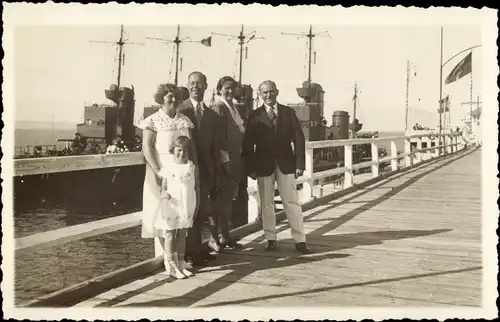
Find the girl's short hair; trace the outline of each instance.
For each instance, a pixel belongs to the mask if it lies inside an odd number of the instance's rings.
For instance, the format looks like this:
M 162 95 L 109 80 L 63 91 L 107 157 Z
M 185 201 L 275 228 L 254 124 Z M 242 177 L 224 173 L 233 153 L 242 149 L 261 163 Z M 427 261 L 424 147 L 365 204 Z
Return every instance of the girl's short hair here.
M 173 154 L 175 147 L 178 147 L 187 149 L 189 151 L 191 140 L 186 136 L 179 136 L 172 142 L 169 149 L 169 153 L 172 154 Z
M 221 90 L 223 86 L 226 82 L 232 82 L 232 85 L 233 91 L 235 90 L 238 84 L 235 79 L 229 76 L 225 76 L 220 79 L 219 80 L 216 87 L 216 91 L 218 95 L 221 95 Z
M 154 94 L 154 99 L 156 103 L 161 105 L 164 104 L 164 98 L 168 93 L 172 93 L 176 99 L 177 101 L 181 98 L 180 92 L 177 87 L 174 84 L 168 83 L 164 84 L 160 84 Z

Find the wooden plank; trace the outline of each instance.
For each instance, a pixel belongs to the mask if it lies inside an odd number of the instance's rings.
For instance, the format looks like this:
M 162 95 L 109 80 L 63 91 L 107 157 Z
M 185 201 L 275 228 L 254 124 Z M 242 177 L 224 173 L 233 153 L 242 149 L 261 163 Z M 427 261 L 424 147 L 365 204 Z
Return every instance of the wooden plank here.
M 128 214 L 77 225 L 62 228 L 15 239 L 15 252 L 22 252 L 33 251 L 41 249 L 47 248 L 86 238 L 100 235 L 140 225 L 141 221 L 141 212 L 136 212 L 134 213 Z
M 20 306 L 27 307 L 63 307 L 72 306 L 80 302 L 82 297 L 91 298 L 114 287 L 120 286 L 125 282 L 131 279 L 138 278 L 158 269 L 162 267 L 163 263 L 163 257 L 158 257 L 153 259 L 144 261 L 128 267 L 121 269 L 112 272 L 75 285 L 25 303 Z
M 141 152 L 131 152 L 129 153 L 107 154 L 73 156 L 49 157 L 22 159 L 14 159 L 14 176 L 23 176 L 50 173 L 76 171 L 111 167 L 118 167 L 144 164 L 144 158 Z

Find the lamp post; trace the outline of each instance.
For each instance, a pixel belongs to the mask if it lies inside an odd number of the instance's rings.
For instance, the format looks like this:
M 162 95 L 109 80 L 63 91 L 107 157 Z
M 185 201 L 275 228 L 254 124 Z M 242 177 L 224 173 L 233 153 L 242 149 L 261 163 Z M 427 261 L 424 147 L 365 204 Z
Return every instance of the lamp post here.
M 442 96 L 443 88 L 443 67 L 451 61 L 452 59 L 465 52 L 481 46 L 482 45 L 476 45 L 465 49 L 459 52 L 451 57 L 445 62 L 443 64 L 443 26 L 441 26 L 441 34 L 440 41 L 441 45 L 440 56 L 440 78 L 439 101 L 439 110 L 438 108 L 439 116 L 439 145 L 441 145 L 442 123 L 442 114 L 444 111 L 444 107 L 443 105 L 444 101 Z M 441 153 L 441 149 L 439 149 L 440 155 Z
M 410 78 L 411 68 L 414 67 L 415 67 L 416 69 L 417 65 L 416 63 L 411 63 L 408 59 L 407 64 L 407 73 L 406 92 L 406 99 L 405 118 L 405 132 L 407 131 L 408 127 L 408 120 L 409 102 L 409 94 Z M 415 71 L 415 75 L 416 77 L 416 73 Z

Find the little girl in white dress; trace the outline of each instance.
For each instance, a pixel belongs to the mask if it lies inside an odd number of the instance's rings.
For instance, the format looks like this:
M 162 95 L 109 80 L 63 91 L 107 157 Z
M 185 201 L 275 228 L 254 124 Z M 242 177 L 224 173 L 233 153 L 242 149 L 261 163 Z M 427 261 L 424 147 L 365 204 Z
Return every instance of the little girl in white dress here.
M 192 226 L 196 205 L 195 178 L 195 167 L 192 161 L 189 160 L 189 155 L 191 140 L 185 136 L 179 136 L 172 144 L 170 148 L 171 162 L 162 168 L 159 174 L 163 178 L 160 205 L 160 216 L 157 217 L 154 228 L 166 231 L 165 240 L 165 266 L 172 276 L 179 278 L 189 277 L 193 275 L 190 271 L 185 268 L 183 259 L 185 252 L 187 229 Z

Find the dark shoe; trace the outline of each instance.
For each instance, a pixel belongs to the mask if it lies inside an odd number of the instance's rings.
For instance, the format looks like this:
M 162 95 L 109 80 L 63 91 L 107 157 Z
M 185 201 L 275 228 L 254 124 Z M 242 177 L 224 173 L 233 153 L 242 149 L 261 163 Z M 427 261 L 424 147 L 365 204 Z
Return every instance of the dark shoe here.
M 269 240 L 267 243 L 266 248 L 265 246 L 265 251 L 269 251 L 276 250 L 277 245 L 275 240 Z
M 223 248 L 236 249 L 241 249 L 245 247 L 241 244 L 233 240 L 232 241 L 220 243 Z
M 200 257 L 204 259 L 206 261 L 211 261 L 216 259 L 216 256 L 211 254 L 208 252 L 202 252 L 200 255 Z
M 185 257 L 185 262 L 192 267 L 197 266 L 206 266 L 207 262 L 203 257 L 198 254 L 186 254 Z
M 303 254 L 310 254 L 311 252 L 309 248 L 307 246 L 305 242 L 300 242 L 295 244 L 295 247 L 297 251 Z

